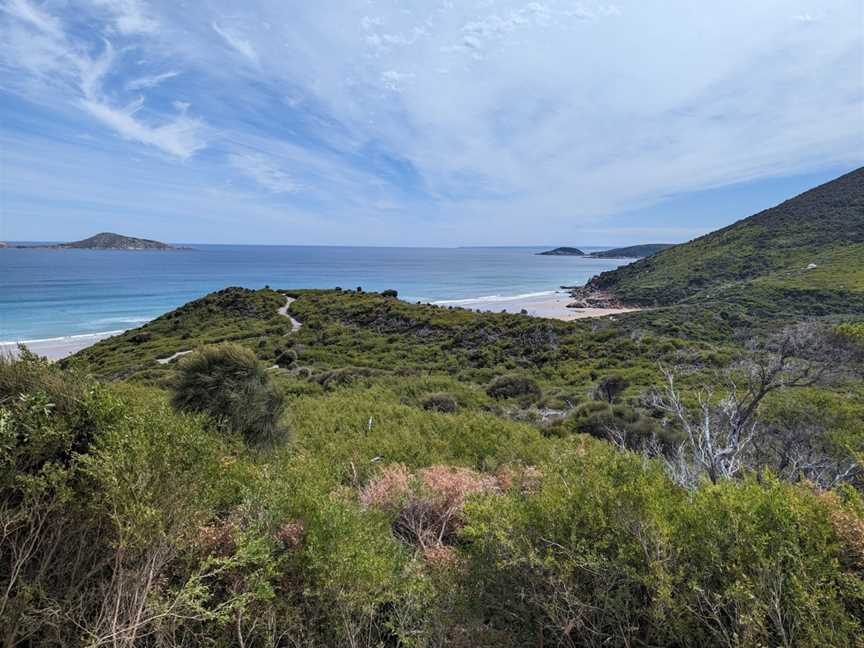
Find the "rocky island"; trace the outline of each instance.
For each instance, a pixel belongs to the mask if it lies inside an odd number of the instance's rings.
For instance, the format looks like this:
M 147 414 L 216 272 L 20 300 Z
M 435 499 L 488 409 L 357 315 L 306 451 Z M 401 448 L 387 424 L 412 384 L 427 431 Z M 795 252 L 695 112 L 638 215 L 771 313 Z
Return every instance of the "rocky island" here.
M 575 247 L 559 247 L 554 249 L 538 253 L 536 255 L 549 256 L 586 256 L 585 252 Z
M 126 236 L 113 233 L 104 232 L 79 241 L 48 245 L 19 245 L 14 247 L 21 249 L 28 248 L 55 249 L 113 250 L 137 251 L 146 250 L 168 251 L 187 250 L 192 248 L 180 247 L 153 240 Z

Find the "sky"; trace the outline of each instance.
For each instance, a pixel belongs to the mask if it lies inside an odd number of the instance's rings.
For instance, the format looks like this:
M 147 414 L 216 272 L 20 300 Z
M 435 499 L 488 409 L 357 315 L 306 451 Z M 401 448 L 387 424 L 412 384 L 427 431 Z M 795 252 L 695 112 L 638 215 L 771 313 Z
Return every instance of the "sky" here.
M 864 164 L 864 5 L 860 0 L 730 0 L 722 3 L 687 0 L 540 1 L 478 0 L 243 0 L 0 0 L 0 240 L 75 240 L 104 230 L 174 242 L 371 245 L 603 245 L 685 241 L 774 204 Z

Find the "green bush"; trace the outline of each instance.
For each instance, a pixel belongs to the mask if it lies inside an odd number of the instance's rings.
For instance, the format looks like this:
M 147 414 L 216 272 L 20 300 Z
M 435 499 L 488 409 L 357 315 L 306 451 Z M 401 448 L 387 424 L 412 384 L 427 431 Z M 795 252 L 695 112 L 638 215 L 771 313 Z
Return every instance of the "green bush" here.
M 535 399 L 539 398 L 542 392 L 537 382 L 530 378 L 524 376 L 514 375 L 504 375 L 496 378 L 489 384 L 486 391 L 489 396 L 496 399 L 514 398 L 523 397 Z
M 612 375 L 602 378 L 598 383 L 594 392 L 594 396 L 596 400 L 602 400 L 611 403 L 615 402 L 620 394 L 629 386 L 629 381 L 624 377 L 620 375 Z
M 435 393 L 430 395 L 423 399 L 422 404 L 423 409 L 447 413 L 455 412 L 458 408 L 457 402 L 452 395 L 445 393 Z
M 232 430 L 242 435 L 247 442 L 251 444 L 274 440 L 278 431 L 278 424 L 284 408 L 284 396 L 274 384 L 266 369 L 247 348 L 231 343 L 203 348 L 183 358 L 178 367 L 172 399 L 172 403 L 177 410 L 188 412 L 205 413 L 222 421 Z
M 671 484 L 658 465 L 595 443 L 577 446 L 543 467 L 542 490 L 533 497 L 514 492 L 477 501 L 467 507 L 467 525 L 463 532 L 471 562 L 470 577 L 477 588 L 477 605 L 488 612 L 490 624 L 506 630 L 509 646 L 537 644 L 540 636 L 547 645 L 590 646 L 596 645 L 727 646 L 792 645 L 806 647 L 860 645 L 864 573 L 851 565 L 862 538 L 862 519 L 853 506 L 774 479 L 727 481 L 687 495 Z

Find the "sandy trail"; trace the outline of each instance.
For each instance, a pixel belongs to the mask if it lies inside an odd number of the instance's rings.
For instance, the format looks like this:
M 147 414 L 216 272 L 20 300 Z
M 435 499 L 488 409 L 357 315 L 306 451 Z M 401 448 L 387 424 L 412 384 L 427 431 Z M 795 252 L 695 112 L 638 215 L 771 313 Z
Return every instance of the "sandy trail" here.
M 288 318 L 292 326 L 291 334 L 295 332 L 303 325 L 289 314 L 288 310 L 290 306 L 297 299 L 290 297 L 286 297 L 286 304 L 278 309 L 278 313 L 283 316 Z

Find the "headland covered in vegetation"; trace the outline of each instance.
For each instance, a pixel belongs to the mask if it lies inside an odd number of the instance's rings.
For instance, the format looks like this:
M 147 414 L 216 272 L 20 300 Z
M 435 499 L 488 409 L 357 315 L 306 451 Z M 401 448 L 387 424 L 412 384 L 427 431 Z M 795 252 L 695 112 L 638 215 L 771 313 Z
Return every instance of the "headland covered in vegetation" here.
M 396 291 L 224 288 L 52 365 L 28 353 L 0 361 L 0 633 L 7 646 L 861 646 L 864 633 L 864 249 L 864 171 L 860 170 L 719 232 L 666 250 L 593 280 L 576 298 L 640 306 L 639 311 L 574 322 L 400 301 Z

